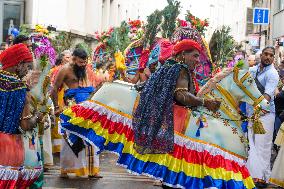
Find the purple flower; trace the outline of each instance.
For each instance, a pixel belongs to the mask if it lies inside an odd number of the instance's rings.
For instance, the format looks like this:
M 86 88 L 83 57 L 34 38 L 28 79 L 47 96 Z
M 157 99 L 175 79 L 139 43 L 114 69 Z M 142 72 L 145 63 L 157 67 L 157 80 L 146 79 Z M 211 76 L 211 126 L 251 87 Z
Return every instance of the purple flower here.
M 48 38 L 44 37 L 39 40 L 39 45 L 35 50 L 35 54 L 36 58 L 40 59 L 43 56 L 47 56 L 49 61 L 52 64 L 50 65 L 55 65 L 56 57 L 56 53 L 54 49 L 51 45 L 50 40 L 49 42 Z

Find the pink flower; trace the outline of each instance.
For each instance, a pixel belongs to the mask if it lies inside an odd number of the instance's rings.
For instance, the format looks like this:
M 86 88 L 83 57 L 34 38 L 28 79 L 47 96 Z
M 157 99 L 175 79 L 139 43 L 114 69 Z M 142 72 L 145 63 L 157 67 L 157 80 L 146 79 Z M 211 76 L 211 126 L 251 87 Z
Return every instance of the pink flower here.
M 35 50 L 35 54 L 36 58 L 41 59 L 41 57 L 46 56 L 48 59 L 51 65 L 55 65 L 56 57 L 56 53 L 49 40 L 47 39 L 49 38 L 44 37 L 40 39 L 39 44 L 40 44 Z

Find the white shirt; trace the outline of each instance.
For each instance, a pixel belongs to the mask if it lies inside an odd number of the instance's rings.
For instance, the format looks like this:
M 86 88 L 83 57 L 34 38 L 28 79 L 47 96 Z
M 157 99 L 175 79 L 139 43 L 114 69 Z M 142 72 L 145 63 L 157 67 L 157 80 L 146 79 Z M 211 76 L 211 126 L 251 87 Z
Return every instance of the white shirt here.
M 275 91 L 278 85 L 279 80 L 279 76 L 278 73 L 273 64 L 270 65 L 266 67 L 261 71 L 260 70 L 259 66 L 260 64 L 257 65 L 252 67 L 249 70 L 253 77 L 255 78 L 258 70 L 258 75 L 257 77 L 259 81 L 265 89 L 265 91 L 264 93 L 270 96 L 271 100 L 270 101 L 270 111 L 271 113 L 275 113 L 275 106 L 274 101 Z

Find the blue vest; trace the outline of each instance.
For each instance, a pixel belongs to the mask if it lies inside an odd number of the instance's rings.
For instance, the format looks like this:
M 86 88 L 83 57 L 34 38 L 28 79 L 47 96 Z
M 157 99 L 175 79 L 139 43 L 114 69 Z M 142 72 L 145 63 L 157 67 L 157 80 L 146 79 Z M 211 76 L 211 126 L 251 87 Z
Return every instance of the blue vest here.
M 25 103 L 27 89 L 25 84 L 20 79 L 13 75 L 9 73 L 2 70 L 0 70 L 0 132 L 2 132 L 10 134 L 18 134 L 19 132 L 20 121 Z

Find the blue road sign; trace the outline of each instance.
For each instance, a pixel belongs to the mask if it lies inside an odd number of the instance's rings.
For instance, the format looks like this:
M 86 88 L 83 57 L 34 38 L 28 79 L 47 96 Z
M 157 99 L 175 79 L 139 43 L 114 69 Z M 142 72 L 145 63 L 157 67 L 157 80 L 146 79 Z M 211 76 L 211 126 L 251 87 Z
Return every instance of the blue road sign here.
M 263 8 L 254 8 L 253 13 L 253 24 L 258 25 L 265 25 L 269 24 L 269 9 Z

